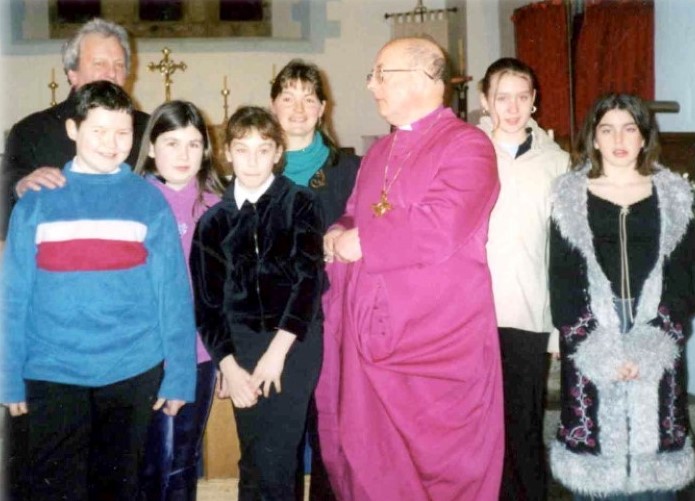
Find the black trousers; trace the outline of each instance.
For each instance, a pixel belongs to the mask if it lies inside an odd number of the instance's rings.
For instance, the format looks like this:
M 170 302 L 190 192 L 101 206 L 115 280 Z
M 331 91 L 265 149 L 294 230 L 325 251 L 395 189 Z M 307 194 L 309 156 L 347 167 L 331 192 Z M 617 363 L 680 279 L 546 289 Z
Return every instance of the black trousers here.
M 547 480 L 548 476 L 545 449 L 543 442 L 543 419 L 547 377 L 549 365 L 549 356 L 546 352 L 549 334 L 531 332 L 510 328 L 499 328 L 500 343 L 502 359 L 505 417 L 505 449 L 503 475 L 500 493 L 500 500 L 509 501 L 544 501 L 547 496 Z
M 32 380 L 26 381 L 28 413 L 28 463 L 29 500 L 34 501 L 54 501 L 59 500 L 82 501 L 133 500 L 137 498 L 139 464 L 142 458 L 147 429 L 163 372 L 161 364 L 135 377 L 102 387 L 87 387 Z
M 3 414 L 2 445 L 2 466 L 0 476 L 0 501 L 22 501 L 28 498 L 28 482 L 26 477 L 28 469 L 27 442 L 28 438 L 28 415 L 11 417 L 7 408 L 3 407 L 0 410 Z
M 304 475 L 304 453 L 307 442 L 311 448 L 311 469 L 309 495 L 309 501 L 336 501 L 337 499 L 332 490 L 324 463 L 322 461 L 318 429 L 318 413 L 314 396 L 312 395 L 308 408 L 305 439 L 300 444 L 298 451 L 298 466 L 296 476 L 296 501 L 303 501 L 305 492 Z
M 298 465 L 297 450 L 305 434 L 307 412 L 310 398 L 316 386 L 321 363 L 322 341 L 320 328 L 313 332 L 309 332 L 304 340 L 295 342 L 287 356 L 281 379 L 282 393 L 277 393 L 273 388 L 268 398 L 260 397 L 257 403 L 249 408 L 234 408 L 234 415 L 237 426 L 241 456 L 239 462 L 239 501 L 295 501 L 296 475 Z M 256 333 L 250 332 L 245 336 L 239 335 L 235 357 L 240 366 L 251 372 L 275 333 L 271 332 Z

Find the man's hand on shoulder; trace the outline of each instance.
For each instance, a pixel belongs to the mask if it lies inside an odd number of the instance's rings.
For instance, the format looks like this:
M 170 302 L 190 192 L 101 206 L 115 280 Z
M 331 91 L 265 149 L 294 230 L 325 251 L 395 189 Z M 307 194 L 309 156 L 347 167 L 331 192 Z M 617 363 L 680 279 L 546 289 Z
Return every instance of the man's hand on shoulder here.
M 43 188 L 53 189 L 65 186 L 65 178 L 60 169 L 54 167 L 44 166 L 36 169 L 26 176 L 19 180 L 15 188 L 16 195 L 21 198 L 28 190 L 39 191 Z

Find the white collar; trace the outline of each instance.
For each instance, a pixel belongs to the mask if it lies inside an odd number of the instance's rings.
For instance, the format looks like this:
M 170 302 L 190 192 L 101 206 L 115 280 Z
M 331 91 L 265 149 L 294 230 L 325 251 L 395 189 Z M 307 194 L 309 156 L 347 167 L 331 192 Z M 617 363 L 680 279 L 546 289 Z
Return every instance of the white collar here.
M 272 183 L 275 177 L 274 174 L 271 173 L 267 180 L 262 185 L 257 188 L 252 190 L 246 187 L 239 182 L 238 178 L 235 178 L 234 185 L 234 196 L 236 204 L 240 210 L 244 203 L 247 199 L 250 203 L 255 204 L 261 196 L 265 193 Z
M 70 167 L 70 169 L 72 172 L 84 174 L 100 174 L 95 172 L 88 170 L 82 167 L 79 162 L 77 156 L 75 156 Z M 120 171 L 120 167 L 117 167 L 115 170 L 107 173 L 102 174 L 115 174 Z

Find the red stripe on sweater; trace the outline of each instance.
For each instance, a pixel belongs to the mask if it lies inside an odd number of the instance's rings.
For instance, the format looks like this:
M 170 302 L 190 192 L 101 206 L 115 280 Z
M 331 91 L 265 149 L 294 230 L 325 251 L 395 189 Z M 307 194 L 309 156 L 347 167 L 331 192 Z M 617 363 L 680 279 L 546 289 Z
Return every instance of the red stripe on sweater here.
M 147 256 L 147 251 L 141 242 L 94 239 L 82 239 L 57 242 L 45 242 L 38 245 L 37 262 L 38 268 L 50 271 L 68 272 L 73 271 L 104 271 L 134 268 L 145 263 Z

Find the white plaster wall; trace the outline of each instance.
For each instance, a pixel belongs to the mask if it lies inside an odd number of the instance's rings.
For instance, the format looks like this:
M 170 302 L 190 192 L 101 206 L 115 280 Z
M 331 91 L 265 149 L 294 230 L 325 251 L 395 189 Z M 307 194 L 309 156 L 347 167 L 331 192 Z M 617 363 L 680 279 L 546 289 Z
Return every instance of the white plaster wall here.
M 681 111 L 677 114 L 664 113 L 657 115 L 661 131 L 695 131 L 695 52 L 692 47 L 695 42 L 695 0 L 655 0 L 655 96 L 657 100 L 679 101 Z M 692 378 L 695 385 L 695 377 Z
M 278 71 L 292 57 L 301 57 L 314 62 L 326 72 L 333 97 L 334 107 L 332 114 L 335 131 L 341 144 L 354 147 L 362 154 L 362 136 L 382 134 L 388 132 L 388 126 L 376 112 L 371 96 L 365 87 L 365 75 L 370 70 L 375 53 L 390 37 L 390 25 L 384 18 L 384 13 L 413 10 L 415 0 L 344 0 L 327 2 L 327 19 L 340 22 L 340 37 L 326 39 L 323 51 L 302 53 L 291 50 L 227 52 L 223 48 L 202 52 L 189 49 L 177 50 L 173 44 L 171 57 L 175 62 L 184 61 L 188 67 L 187 71 L 173 75 L 172 98 L 188 99 L 197 104 L 207 115 L 211 124 L 223 122 L 222 97 L 220 93 L 226 74 L 231 92 L 229 97 L 230 113 L 241 104 L 268 104 L 273 64 Z M 61 101 L 67 94 L 69 89 L 61 68 L 60 56 L 54 49 L 47 53 L 16 56 L 0 54 L 2 110 L 0 117 L 0 130 L 7 130 L 18 120 L 30 113 L 48 107 L 50 94 L 47 85 L 54 67 L 58 84 L 57 97 Z M 147 69 L 148 62 L 157 62 L 161 59 L 160 46 L 148 41 L 149 51 L 139 47 L 134 83 L 131 92 L 143 111 L 150 112 L 165 99 L 161 75 Z M 430 0 L 426 2 L 427 8 L 442 8 L 445 0 Z M 7 19 L 7 13 L 0 5 L 0 19 Z
M 655 5 L 655 96 L 657 100 L 672 100 L 680 102 L 680 110 L 679 114 L 664 113 L 657 115 L 661 131 L 688 132 L 695 131 L 695 68 L 695 53 L 692 48 L 695 37 L 695 10 L 693 0 L 656 0 Z M 687 344 L 686 357 L 689 377 L 687 386 L 689 394 L 695 394 L 695 338 L 691 336 Z
M 467 72 L 473 79 L 468 88 L 468 99 L 469 121 L 476 124 L 480 114 L 480 106 L 477 83 L 483 76 L 489 64 L 499 58 L 501 49 L 499 6 L 499 0 L 469 0 L 466 7 L 467 53 Z

